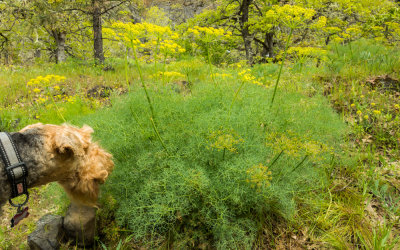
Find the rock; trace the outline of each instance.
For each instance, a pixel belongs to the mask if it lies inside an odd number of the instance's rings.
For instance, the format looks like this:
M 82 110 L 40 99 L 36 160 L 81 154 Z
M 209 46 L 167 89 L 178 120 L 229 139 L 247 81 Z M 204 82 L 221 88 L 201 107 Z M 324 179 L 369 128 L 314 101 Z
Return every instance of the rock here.
M 83 247 L 87 247 L 93 245 L 94 241 L 95 231 L 95 224 L 96 208 L 84 206 L 73 203 L 71 203 L 64 218 L 63 228 L 68 238 L 75 240 L 78 246 Z
M 62 216 L 56 215 L 47 214 L 38 220 L 37 224 L 35 231 L 31 233 L 28 237 L 28 244 L 31 250 L 45 250 L 60 249 L 60 243 L 62 239 L 64 234 L 62 228 L 63 220 Z

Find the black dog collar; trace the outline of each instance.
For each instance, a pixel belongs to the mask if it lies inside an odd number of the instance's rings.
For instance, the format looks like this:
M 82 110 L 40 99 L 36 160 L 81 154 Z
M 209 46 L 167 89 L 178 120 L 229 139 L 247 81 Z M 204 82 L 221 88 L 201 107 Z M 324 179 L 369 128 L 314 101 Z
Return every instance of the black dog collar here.
M 28 192 L 26 178 L 28 174 L 27 168 L 24 162 L 22 161 L 20 156 L 11 137 L 8 133 L 4 132 L 0 132 L 0 154 L 5 166 L 5 170 L 11 185 L 12 195 L 9 201 L 12 206 L 20 208 L 26 204 L 29 198 L 29 194 Z M 11 199 L 19 196 L 25 194 L 27 199 L 21 204 L 14 204 Z

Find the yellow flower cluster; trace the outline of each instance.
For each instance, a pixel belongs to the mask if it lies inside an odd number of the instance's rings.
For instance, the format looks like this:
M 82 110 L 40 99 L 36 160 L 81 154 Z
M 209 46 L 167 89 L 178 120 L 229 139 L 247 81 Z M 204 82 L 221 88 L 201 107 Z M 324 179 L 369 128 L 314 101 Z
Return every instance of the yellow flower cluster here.
M 329 34 L 336 34 L 342 31 L 339 27 L 332 27 L 331 26 L 323 28 L 323 31 Z
M 324 28 L 324 31 L 329 34 L 334 35 L 332 40 L 336 43 L 341 43 L 345 41 L 346 40 L 350 40 L 360 36 L 362 33 L 362 32 L 361 28 L 357 25 L 354 25 L 349 27 L 342 32 L 342 31 L 340 28 L 336 27 L 330 27 Z
M 297 158 L 303 155 L 309 155 L 313 159 L 319 159 L 322 157 L 321 154 L 332 151 L 329 147 L 322 143 L 311 139 L 311 138 L 297 136 L 294 132 L 289 130 L 284 134 L 272 131 L 266 135 L 266 146 L 272 148 L 275 154 L 283 151 L 289 156 Z
M 207 35 L 218 37 L 229 37 L 233 34 L 229 31 L 226 31 L 222 28 L 204 27 L 194 26 L 193 28 L 189 28 L 187 32 L 190 33 L 194 34 L 196 36 L 202 36 L 206 34 Z
M 185 75 L 179 72 L 170 71 L 162 72 L 161 71 L 156 74 L 152 76 L 156 77 L 154 78 L 159 78 L 157 77 L 162 76 L 172 79 L 172 78 L 177 79 L 184 79 L 185 77 Z
M 180 53 L 184 53 L 185 51 L 186 50 L 172 40 L 165 40 L 160 43 L 160 47 L 159 47 L 161 52 L 165 54 L 171 54 Z
M 246 60 L 242 60 L 236 63 L 230 64 L 229 66 L 234 69 L 239 69 L 245 67 L 247 65 L 247 61 Z
M 181 53 L 185 52 L 185 49 L 175 42 L 180 37 L 177 33 L 172 31 L 169 27 L 165 26 L 159 26 L 154 24 L 148 23 L 138 23 L 134 24 L 132 23 L 114 22 L 111 26 L 111 28 L 104 28 L 103 31 L 106 35 L 104 35 L 122 42 L 128 47 L 133 47 L 133 49 L 140 48 L 145 49 L 149 49 L 156 53 L 160 50 L 164 55 L 169 54 Z
M 288 27 L 292 29 L 300 28 L 303 26 L 309 25 L 310 28 L 318 30 L 323 30 L 327 22 L 327 18 L 324 16 L 319 17 L 317 21 L 311 21 L 316 12 L 314 9 L 308 8 L 303 8 L 297 5 L 291 5 L 287 4 L 282 6 L 278 5 L 274 5 L 267 11 L 266 11 L 262 17 L 253 18 L 248 22 L 250 31 L 257 31 L 270 32 L 275 26 L 280 25 Z
M 76 96 L 70 96 L 62 94 L 60 84 L 64 84 L 66 77 L 58 75 L 51 74 L 44 76 L 39 76 L 28 81 L 27 86 L 31 86 L 32 90 L 28 92 L 37 94 L 34 100 L 39 104 L 43 104 L 50 100 L 54 102 L 55 100 L 60 101 L 68 102 L 72 104 L 76 102 Z M 51 107 L 48 105 L 49 109 Z
M 27 86 L 39 85 L 48 86 L 53 85 L 51 84 L 63 83 L 66 79 L 66 77 L 58 75 L 54 75 L 50 74 L 51 75 L 46 75 L 45 77 L 41 76 L 39 76 L 30 80 L 27 82 Z
M 231 38 L 232 34 L 232 32 L 228 31 L 226 31 L 222 28 L 204 27 L 194 26 L 193 28 L 189 28 L 186 32 L 184 36 L 189 37 L 194 41 L 191 46 L 195 47 L 197 46 L 201 47 L 205 45 L 208 47 L 212 44 L 220 43 L 222 41 L 227 41 Z
M 46 102 L 47 100 L 48 102 L 48 97 L 46 96 L 44 97 L 39 97 L 37 100 L 38 103 L 41 104 Z
M 320 16 L 322 17 L 319 17 L 318 21 L 312 24 L 311 27 L 312 28 L 317 30 L 321 30 L 325 27 L 327 22 L 327 18 L 324 16 Z
M 66 99 L 66 101 L 72 104 L 74 104 L 75 103 L 77 99 L 76 100 L 76 96 L 68 96 Z
M 139 40 L 142 36 L 143 31 L 139 25 L 131 23 L 116 22 L 111 25 L 111 29 L 105 28 L 103 29 L 104 35 L 105 37 L 110 36 L 114 39 L 124 42 L 128 46 L 137 46 L 140 44 L 140 40 Z
M 347 38 L 359 36 L 361 34 L 361 30 L 360 27 L 356 26 L 352 26 L 348 28 L 344 31 L 346 32 L 341 35 L 346 38 Z
M 135 23 L 137 24 L 131 23 L 115 22 L 111 24 L 111 28 L 104 28 L 103 31 L 108 35 L 115 39 L 127 42 L 129 46 L 132 41 L 136 45 L 142 44 L 141 43 L 140 39 L 146 38 L 152 41 L 155 40 L 160 40 L 166 37 L 172 36 L 176 37 L 170 28 L 156 25 L 149 23 Z
M 355 112 L 358 118 L 358 122 L 364 120 L 368 121 L 370 117 L 374 118 L 385 117 L 390 120 L 391 119 L 391 112 L 388 112 L 383 109 L 379 109 L 380 105 L 378 103 L 372 102 L 370 104 L 369 102 L 369 107 L 359 107 L 362 109 L 354 109 L 358 111 Z M 398 111 L 400 108 L 400 104 L 396 104 L 392 106 L 394 111 Z M 351 104 L 350 106 L 354 108 L 355 108 L 356 104 Z M 370 94 L 375 92 L 375 90 L 373 90 L 369 92 Z M 364 98 L 366 96 L 362 95 L 359 97 Z
M 272 179 L 272 174 L 268 167 L 263 165 L 261 162 L 259 165 L 255 165 L 248 169 L 246 172 L 249 176 L 249 177 L 246 181 L 251 184 L 252 189 L 253 188 L 257 188 L 257 192 L 261 192 L 263 188 L 266 188 L 270 186 L 270 182 Z
M 243 142 L 243 139 L 238 136 L 233 130 L 226 132 L 222 130 L 217 130 L 219 131 L 215 131 L 210 134 L 209 138 L 212 143 L 210 144 L 211 148 L 215 148 L 219 151 L 223 150 L 227 150 L 231 152 L 237 152 L 237 148 L 236 147 L 239 143 Z
M 335 36 L 333 39 L 333 42 L 338 43 L 342 43 L 345 39 L 339 36 Z
M 225 79 L 228 78 L 232 78 L 232 75 L 231 74 L 219 73 L 215 73 L 214 76 L 217 77 Z
M 246 69 L 238 73 L 238 75 L 241 81 L 246 82 L 247 82 L 258 85 L 263 86 L 263 83 L 259 81 L 256 77 L 251 74 L 251 70 L 250 69 Z
M 303 8 L 299 6 L 286 4 L 282 6 L 278 5 L 273 5 L 271 9 L 266 13 L 266 16 L 275 20 L 278 22 L 283 24 L 293 29 L 297 28 L 303 25 L 308 21 L 312 19 L 316 12 L 312 9 L 308 8 Z M 322 25 L 324 20 L 322 18 L 320 25 Z M 325 22 L 326 24 L 326 19 Z

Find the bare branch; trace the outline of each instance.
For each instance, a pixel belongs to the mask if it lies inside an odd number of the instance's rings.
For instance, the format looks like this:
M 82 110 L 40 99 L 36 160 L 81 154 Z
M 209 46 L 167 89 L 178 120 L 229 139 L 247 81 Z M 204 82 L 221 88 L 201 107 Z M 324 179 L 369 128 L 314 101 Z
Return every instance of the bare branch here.
M 122 1 L 119 3 L 107 9 L 100 13 L 100 15 L 102 15 L 119 6 L 125 3 L 131 1 L 129 0 L 125 0 L 123 1 Z

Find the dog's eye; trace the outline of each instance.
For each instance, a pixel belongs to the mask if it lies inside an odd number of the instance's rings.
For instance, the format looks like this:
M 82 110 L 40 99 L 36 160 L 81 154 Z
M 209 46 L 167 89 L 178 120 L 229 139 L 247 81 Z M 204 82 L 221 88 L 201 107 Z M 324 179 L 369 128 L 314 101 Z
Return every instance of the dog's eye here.
M 73 150 L 70 148 L 67 147 L 62 149 L 58 148 L 57 147 L 56 152 L 59 156 L 60 155 L 64 157 L 69 157 L 73 156 Z
M 94 179 L 95 182 L 99 184 L 103 184 L 104 183 L 104 179 Z

